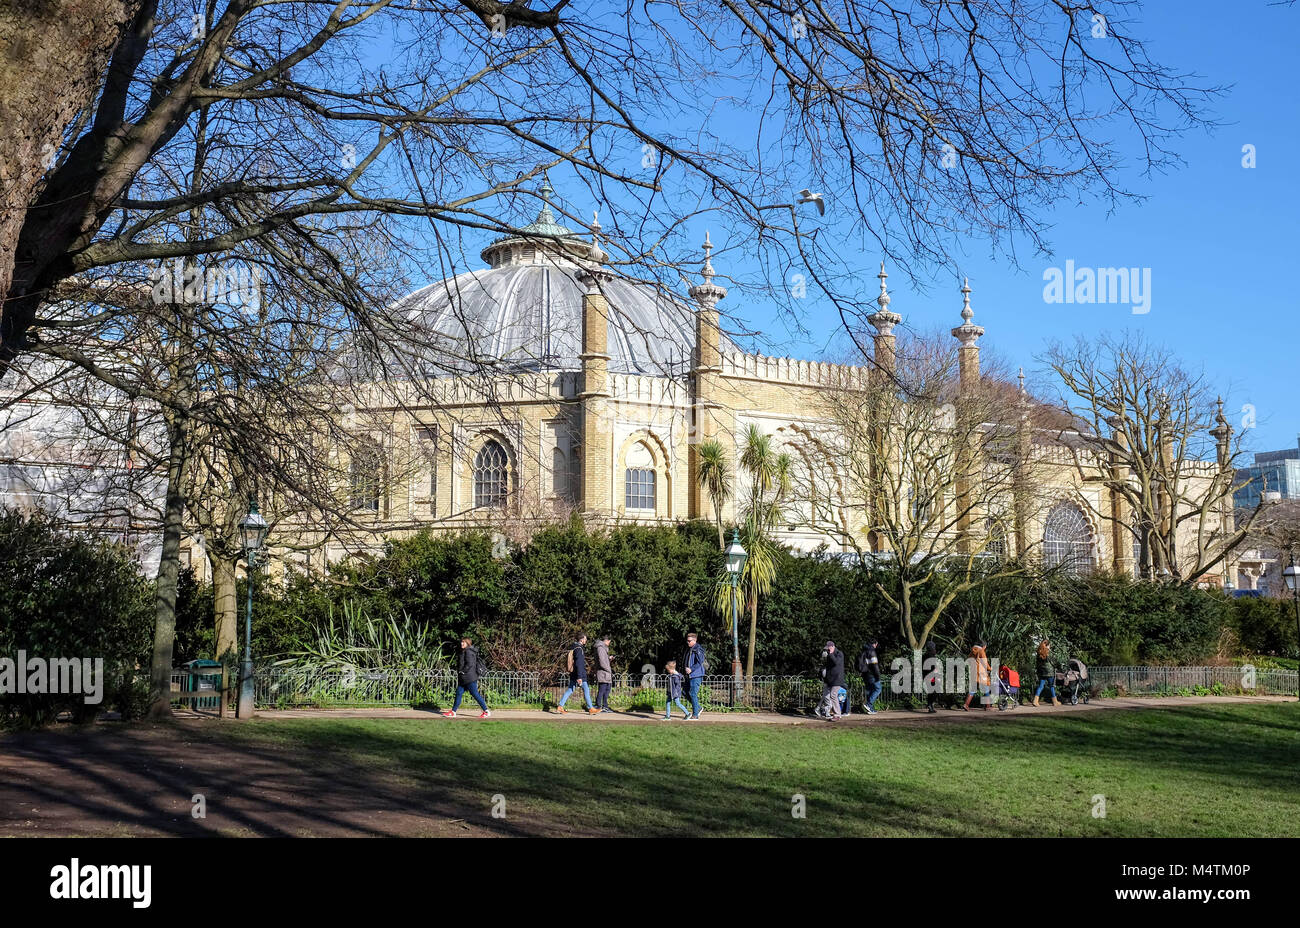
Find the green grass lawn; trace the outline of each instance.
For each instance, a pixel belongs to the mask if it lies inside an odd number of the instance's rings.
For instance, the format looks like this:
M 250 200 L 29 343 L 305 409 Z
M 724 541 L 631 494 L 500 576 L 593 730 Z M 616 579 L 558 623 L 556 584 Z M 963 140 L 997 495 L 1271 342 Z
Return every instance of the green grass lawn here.
M 918 835 L 1300 836 L 1300 707 L 1293 703 L 1098 712 L 963 724 L 839 728 L 823 726 L 560 723 L 327 719 L 262 721 L 219 728 L 218 740 L 294 750 L 311 766 L 316 758 L 347 766 L 349 777 L 373 777 L 449 801 L 475 823 L 514 833 L 668 835 L 688 829 L 715 835 L 905 836 Z M 506 820 L 494 821 L 488 813 L 494 794 L 506 796 Z M 806 819 L 791 816 L 793 795 L 806 796 Z M 1093 817 L 1093 796 L 1105 796 L 1106 817 Z

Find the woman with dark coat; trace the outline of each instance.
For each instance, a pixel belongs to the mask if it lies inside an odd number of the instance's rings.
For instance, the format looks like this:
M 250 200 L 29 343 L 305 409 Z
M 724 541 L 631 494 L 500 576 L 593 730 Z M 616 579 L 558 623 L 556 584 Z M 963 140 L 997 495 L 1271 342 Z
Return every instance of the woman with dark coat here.
M 1038 687 L 1032 702 L 1035 707 L 1039 706 L 1040 697 L 1045 686 L 1050 687 L 1052 703 L 1055 707 L 1060 705 L 1056 692 L 1054 670 L 1050 657 L 1050 643 L 1045 639 L 1038 645 L 1036 663 L 1036 672 L 1039 682 Z
M 483 671 L 479 650 L 473 646 L 470 638 L 466 637 L 461 640 L 459 652 L 457 656 L 457 685 L 452 708 L 442 713 L 444 717 L 455 718 L 465 692 L 468 691 L 482 709 L 479 718 L 488 718 L 491 714 L 484 699 L 479 692 L 477 682 Z

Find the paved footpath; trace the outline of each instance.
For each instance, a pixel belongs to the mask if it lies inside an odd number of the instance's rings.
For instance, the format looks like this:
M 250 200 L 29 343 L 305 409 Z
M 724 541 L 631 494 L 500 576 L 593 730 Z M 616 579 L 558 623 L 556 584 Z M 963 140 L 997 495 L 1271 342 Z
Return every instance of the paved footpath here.
M 1175 708 L 1213 704 L 1234 704 L 1260 702 L 1295 702 L 1295 697 L 1271 696 L 1169 696 L 1095 699 L 1086 704 L 1053 706 L 1049 703 L 1035 707 L 1025 704 L 1009 710 L 982 709 L 975 705 L 968 711 L 941 709 L 933 714 L 920 710 L 889 710 L 870 715 L 854 713 L 832 723 L 809 714 L 764 712 L 705 712 L 699 722 L 686 722 L 676 715 L 671 724 L 685 724 L 864 725 L 970 723 L 982 720 L 1002 720 L 1109 710 Z M 421 719 L 433 721 L 478 722 L 477 706 L 452 720 L 443 719 L 437 711 L 395 708 L 258 710 L 257 716 L 267 719 L 353 718 L 386 719 Z M 620 712 L 592 715 L 583 710 L 571 710 L 563 714 L 533 710 L 495 710 L 490 719 L 563 724 L 665 724 L 658 713 Z

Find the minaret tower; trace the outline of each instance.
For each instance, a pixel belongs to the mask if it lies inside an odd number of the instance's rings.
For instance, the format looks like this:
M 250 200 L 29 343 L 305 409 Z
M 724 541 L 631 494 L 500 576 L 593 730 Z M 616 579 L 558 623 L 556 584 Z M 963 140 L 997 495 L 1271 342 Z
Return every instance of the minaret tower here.
M 711 263 L 712 244 L 707 230 L 703 246 L 702 283 L 689 288 L 689 296 L 696 302 L 695 323 L 695 348 L 692 370 L 692 405 L 693 425 L 688 451 L 690 512 L 693 517 L 712 520 L 715 516 L 708 495 L 699 484 L 698 444 L 711 440 L 718 440 L 729 446 L 718 412 L 720 408 L 719 383 L 721 372 L 721 337 L 717 305 L 727 294 L 727 289 L 713 283 L 715 271 Z
M 893 328 L 901 322 L 901 316 L 889 310 L 891 298 L 887 291 L 887 275 L 882 261 L 878 276 L 880 283 L 880 292 L 877 298 L 878 310 L 866 317 L 867 322 L 877 331 L 873 337 L 874 352 L 875 375 L 892 378 L 896 371 L 896 356 L 895 337 L 892 333 Z
M 959 356 L 959 372 L 961 392 L 967 393 L 974 389 L 980 378 L 980 369 L 978 340 L 986 331 L 980 326 L 973 324 L 973 311 L 970 305 L 970 292 L 969 281 L 965 278 L 961 292 L 963 296 L 963 308 L 961 312 L 962 325 L 951 329 L 951 335 L 960 341 Z
M 607 255 L 599 247 L 600 224 L 594 218 L 592 244 L 584 268 L 575 277 L 585 288 L 582 306 L 581 380 L 578 398 L 581 415 L 581 487 L 582 511 L 599 517 L 612 511 L 610 478 L 613 449 L 608 413 L 609 391 L 608 368 L 609 357 L 607 340 L 609 305 L 603 286 L 613 275 L 603 268 Z

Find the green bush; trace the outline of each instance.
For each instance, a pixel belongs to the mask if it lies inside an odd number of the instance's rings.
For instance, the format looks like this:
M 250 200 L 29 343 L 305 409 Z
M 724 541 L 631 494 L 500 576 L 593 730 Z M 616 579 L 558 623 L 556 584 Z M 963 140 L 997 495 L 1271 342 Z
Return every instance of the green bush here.
M 65 534 L 46 517 L 0 509 L 0 657 L 14 659 L 21 649 L 28 657 L 104 659 L 104 702 L 88 707 L 80 694 L 52 695 L 0 694 L 0 723 L 12 726 L 35 726 L 53 721 L 62 711 L 69 711 L 75 720 L 85 720 L 121 701 L 127 711 L 135 711 L 134 697 L 139 668 L 148 668 L 154 620 L 152 588 L 124 549 L 85 536 Z

